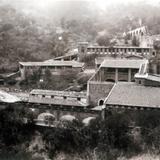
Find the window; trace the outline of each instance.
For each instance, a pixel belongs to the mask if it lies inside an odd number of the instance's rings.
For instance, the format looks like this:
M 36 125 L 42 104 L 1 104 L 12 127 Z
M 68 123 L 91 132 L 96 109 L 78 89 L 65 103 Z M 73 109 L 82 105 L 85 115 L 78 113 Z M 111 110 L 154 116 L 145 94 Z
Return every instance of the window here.
M 141 84 L 142 84 L 142 83 L 140 79 L 138 83 Z
M 106 71 L 109 72 L 115 72 L 115 68 L 107 68 Z
M 65 96 L 62 98 L 67 99 L 67 97 Z
M 85 48 L 83 46 L 81 49 L 82 54 L 83 53 L 85 52 Z
M 91 52 L 91 48 L 87 48 L 87 52 Z
M 128 69 L 126 68 L 120 68 L 119 67 L 118 72 L 127 73 L 128 73 Z
M 158 62 L 157 67 L 157 74 L 160 74 L 160 64 Z
M 42 95 L 42 98 L 45 98 L 45 95 Z
M 137 53 L 141 53 L 142 52 L 141 49 L 136 49 Z
M 52 98 L 54 98 L 53 94 L 51 97 Z
M 154 52 L 151 54 L 154 56 L 157 54 Z
M 77 100 L 80 101 L 82 99 L 78 97 Z

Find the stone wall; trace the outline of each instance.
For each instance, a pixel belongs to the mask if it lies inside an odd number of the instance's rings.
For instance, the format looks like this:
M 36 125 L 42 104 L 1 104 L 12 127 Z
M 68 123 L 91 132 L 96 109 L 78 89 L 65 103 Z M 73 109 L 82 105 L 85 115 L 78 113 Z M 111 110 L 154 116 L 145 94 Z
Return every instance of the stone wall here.
M 101 112 L 89 110 L 83 110 L 85 109 L 80 110 L 66 109 L 59 108 L 61 109 L 53 109 L 55 108 L 50 109 L 46 108 L 47 109 L 38 108 L 40 109 L 36 109 L 34 112 L 35 118 L 36 120 L 40 114 L 43 113 L 49 113 L 53 115 L 54 117 L 55 115 L 56 121 L 59 121 L 60 120 L 62 116 L 68 115 L 72 115 L 73 116 L 80 121 L 81 121 L 86 118 L 91 117 L 99 117 L 101 116 Z
M 104 100 L 107 96 L 112 88 L 114 84 L 115 83 L 109 82 L 103 82 L 89 81 L 88 83 L 88 87 L 87 91 L 88 101 L 91 106 L 96 106 L 98 105 L 98 101 L 100 100 Z

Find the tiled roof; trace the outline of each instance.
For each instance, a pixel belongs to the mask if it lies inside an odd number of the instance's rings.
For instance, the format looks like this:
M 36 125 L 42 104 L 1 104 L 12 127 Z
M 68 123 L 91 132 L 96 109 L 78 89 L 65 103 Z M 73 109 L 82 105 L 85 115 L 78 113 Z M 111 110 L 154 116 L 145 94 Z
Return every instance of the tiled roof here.
M 30 92 L 29 101 L 29 102 L 33 103 L 48 104 L 58 105 L 73 106 L 80 106 L 85 107 L 83 106 L 88 106 L 87 100 L 86 97 L 86 93 L 84 92 L 74 92 L 58 91 L 47 90 L 43 90 L 35 89 L 37 90 L 33 90 Z M 46 97 L 39 97 L 39 95 L 43 95 Z M 79 100 L 77 98 L 83 98 Z M 54 97 L 51 97 L 52 96 Z M 64 98 L 65 97 L 67 98 Z
M 72 97 L 76 97 L 79 98 L 77 97 L 86 98 L 86 92 L 73 92 L 61 91 L 47 90 L 35 89 L 31 91 L 30 94 L 41 95 L 56 96 L 61 96 Z
M 128 68 L 139 69 L 141 64 L 145 63 L 148 61 L 146 60 L 135 60 L 121 59 L 117 59 L 113 60 L 104 60 L 102 64 L 101 63 L 101 67 L 112 68 Z
M 160 107 L 160 88 L 156 87 L 149 87 L 137 85 L 136 83 L 128 82 L 120 82 L 116 84 L 105 101 L 105 104 L 112 105 L 117 105 L 134 106 L 151 107 Z
M 95 45 L 91 45 L 86 48 L 101 48 L 99 49 L 104 48 L 111 49 L 109 48 L 113 49 L 112 48 L 114 49 L 115 48 L 119 48 L 126 49 L 124 48 L 129 49 L 153 49 L 150 47 L 144 47 L 130 46 L 112 46 L 114 47 L 108 46 L 101 46 Z
M 86 100 L 84 101 L 79 101 L 75 98 L 69 98 L 63 99 L 58 97 L 50 98 L 43 98 L 31 96 L 29 98 L 29 102 L 32 103 L 47 104 L 57 105 L 72 106 L 79 106 L 84 107 L 88 106 L 88 104 Z
M 80 62 L 74 61 L 60 61 L 56 60 L 58 61 L 52 61 L 38 62 L 20 62 L 18 63 L 24 66 L 66 66 L 79 67 L 83 67 L 84 65 L 85 64 Z
M 114 60 L 117 59 L 115 60 L 120 59 L 122 58 L 117 58 L 109 56 L 107 57 L 99 57 L 95 58 L 95 64 L 103 64 L 101 63 L 105 60 Z
M 95 60 L 95 64 L 103 64 L 101 63 L 105 60 L 134 60 L 134 59 L 129 59 L 131 58 L 138 58 L 140 60 L 144 59 L 143 58 L 143 56 L 137 55 L 124 55 L 124 57 L 123 58 L 119 57 L 115 57 L 117 58 L 111 56 L 105 57 L 97 57 Z M 138 59 L 135 59 L 136 60 Z

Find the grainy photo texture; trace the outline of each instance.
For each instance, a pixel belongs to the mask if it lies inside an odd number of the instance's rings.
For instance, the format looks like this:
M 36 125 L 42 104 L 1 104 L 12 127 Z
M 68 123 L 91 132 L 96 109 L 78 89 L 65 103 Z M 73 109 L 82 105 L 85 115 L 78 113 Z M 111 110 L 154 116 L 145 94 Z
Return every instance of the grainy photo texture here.
M 44 0 L 0 0 L 0 160 L 160 160 L 160 0 Z

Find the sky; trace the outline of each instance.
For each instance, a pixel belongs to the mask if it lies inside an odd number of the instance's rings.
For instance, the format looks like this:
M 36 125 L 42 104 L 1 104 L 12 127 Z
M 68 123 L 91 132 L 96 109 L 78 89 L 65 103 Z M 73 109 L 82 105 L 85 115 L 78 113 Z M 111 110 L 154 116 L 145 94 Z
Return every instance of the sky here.
M 38 10 L 43 12 L 48 11 L 53 5 L 53 7 L 56 6 L 57 2 L 62 1 L 60 2 L 67 1 L 87 1 L 91 3 L 92 3 L 97 6 L 98 9 L 105 10 L 108 5 L 110 6 L 120 4 L 137 3 L 141 3 L 145 2 L 146 4 L 146 2 L 153 5 L 160 5 L 160 0 L 0 0 L 0 5 L 1 3 L 1 2 L 6 3 L 13 3 L 18 6 L 19 6 L 19 4 L 26 6 L 28 7 L 26 8 L 31 10 L 33 9 Z
M 88 1 L 92 3 L 96 4 L 97 7 L 102 10 L 105 10 L 108 5 L 112 5 L 110 6 L 120 4 L 136 3 L 141 3 L 146 2 L 153 5 L 157 5 L 159 4 L 160 6 L 160 0 L 28 0 L 26 1 L 31 1 L 32 4 L 36 7 L 40 9 L 46 10 L 47 8 L 56 4 L 56 1 Z
M 15 1 L 17 3 L 21 3 L 25 2 L 26 5 L 27 3 L 38 8 L 45 9 L 46 9 L 50 6 L 56 4 L 56 1 L 88 1 L 92 3 L 92 2 L 96 4 L 98 6 L 103 9 L 103 7 L 104 9 L 106 5 L 119 4 L 123 3 L 124 4 L 130 3 L 143 2 L 143 1 L 148 3 L 151 4 L 155 5 L 160 4 L 160 0 L 0 0 L 7 3 L 7 1 L 10 2 L 14 3 L 13 2 Z

